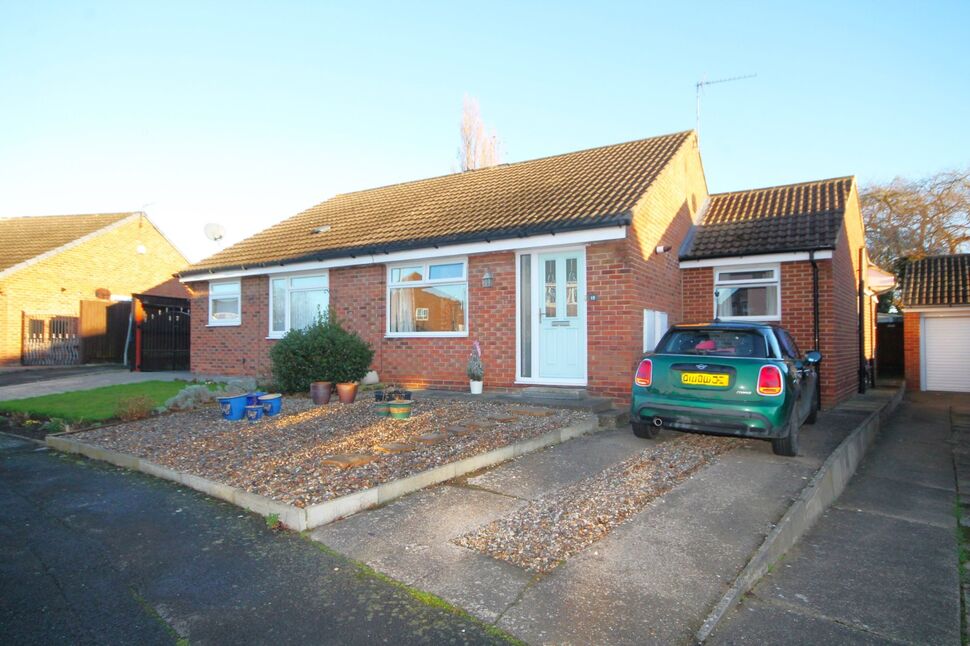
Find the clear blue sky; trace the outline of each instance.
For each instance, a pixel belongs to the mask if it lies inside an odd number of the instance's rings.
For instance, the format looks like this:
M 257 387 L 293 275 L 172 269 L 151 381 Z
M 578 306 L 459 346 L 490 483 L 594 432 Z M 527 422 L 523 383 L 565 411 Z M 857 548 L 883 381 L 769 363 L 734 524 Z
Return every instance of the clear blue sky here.
M 704 96 L 701 146 L 710 190 L 718 191 L 853 174 L 864 183 L 970 165 L 970 2 L 804 2 L 784 8 L 775 3 L 499 3 L 148 2 L 0 2 L 0 216 L 144 209 L 193 260 L 217 250 L 201 233 L 206 221 L 225 224 L 229 243 L 340 192 L 451 172 L 455 165 L 461 100 L 465 92 L 479 98 L 484 120 L 498 131 L 508 162 L 694 128 L 694 82 L 751 73 L 758 78 L 710 87 Z

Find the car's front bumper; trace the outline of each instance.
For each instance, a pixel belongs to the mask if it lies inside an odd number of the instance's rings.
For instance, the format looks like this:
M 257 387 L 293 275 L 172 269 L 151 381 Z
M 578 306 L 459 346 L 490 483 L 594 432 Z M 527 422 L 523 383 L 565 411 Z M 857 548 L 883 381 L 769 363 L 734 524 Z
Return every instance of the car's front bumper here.
M 710 408 L 675 404 L 663 402 L 653 402 L 649 401 L 634 401 L 634 417 L 642 423 L 653 423 L 658 418 L 661 422 L 661 428 L 669 428 L 680 431 L 768 439 L 783 437 L 787 434 L 786 416 L 779 416 L 777 409 L 772 410 L 773 415 L 755 411 L 724 408 Z

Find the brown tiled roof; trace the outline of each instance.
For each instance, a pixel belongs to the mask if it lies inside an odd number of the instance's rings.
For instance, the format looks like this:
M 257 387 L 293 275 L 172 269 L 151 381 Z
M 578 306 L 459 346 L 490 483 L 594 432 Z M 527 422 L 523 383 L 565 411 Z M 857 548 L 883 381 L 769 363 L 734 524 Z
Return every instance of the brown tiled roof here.
M 843 221 L 846 202 L 854 180 L 853 176 L 711 195 L 701 223 L 693 231 L 681 255 L 684 260 L 834 248 Z
M 681 146 L 694 135 L 691 130 L 679 133 L 571 153 L 339 195 L 290 218 L 189 267 L 182 275 L 243 267 L 251 268 L 285 263 L 343 257 L 464 242 L 488 240 L 629 223 L 632 208 Z
M 0 218 L 0 271 L 4 270 L 97 231 L 132 215 L 132 213 L 110 213 L 106 214 L 64 215 Z
M 933 256 L 908 262 L 904 267 L 902 282 L 902 306 L 937 306 L 970 305 L 970 254 Z

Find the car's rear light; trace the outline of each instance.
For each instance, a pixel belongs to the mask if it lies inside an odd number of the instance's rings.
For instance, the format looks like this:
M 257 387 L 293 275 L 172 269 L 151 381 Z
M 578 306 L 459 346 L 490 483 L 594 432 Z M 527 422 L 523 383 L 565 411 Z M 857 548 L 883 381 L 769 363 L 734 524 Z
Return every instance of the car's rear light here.
M 758 380 L 757 391 L 759 395 L 772 396 L 776 396 L 781 394 L 783 390 L 783 379 L 781 371 L 777 366 L 771 365 L 763 365 L 760 370 Z
M 652 361 L 649 359 L 643 359 L 639 365 L 636 373 L 635 380 L 636 385 L 644 387 L 650 386 L 652 381 Z

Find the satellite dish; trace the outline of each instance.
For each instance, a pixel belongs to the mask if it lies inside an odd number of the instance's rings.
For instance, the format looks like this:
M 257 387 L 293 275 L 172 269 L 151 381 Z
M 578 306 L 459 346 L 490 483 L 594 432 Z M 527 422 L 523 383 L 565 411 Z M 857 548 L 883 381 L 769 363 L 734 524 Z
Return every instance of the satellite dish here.
M 217 223 L 207 223 L 204 227 L 204 232 L 207 238 L 213 241 L 220 241 L 224 236 L 225 230 L 223 226 Z

